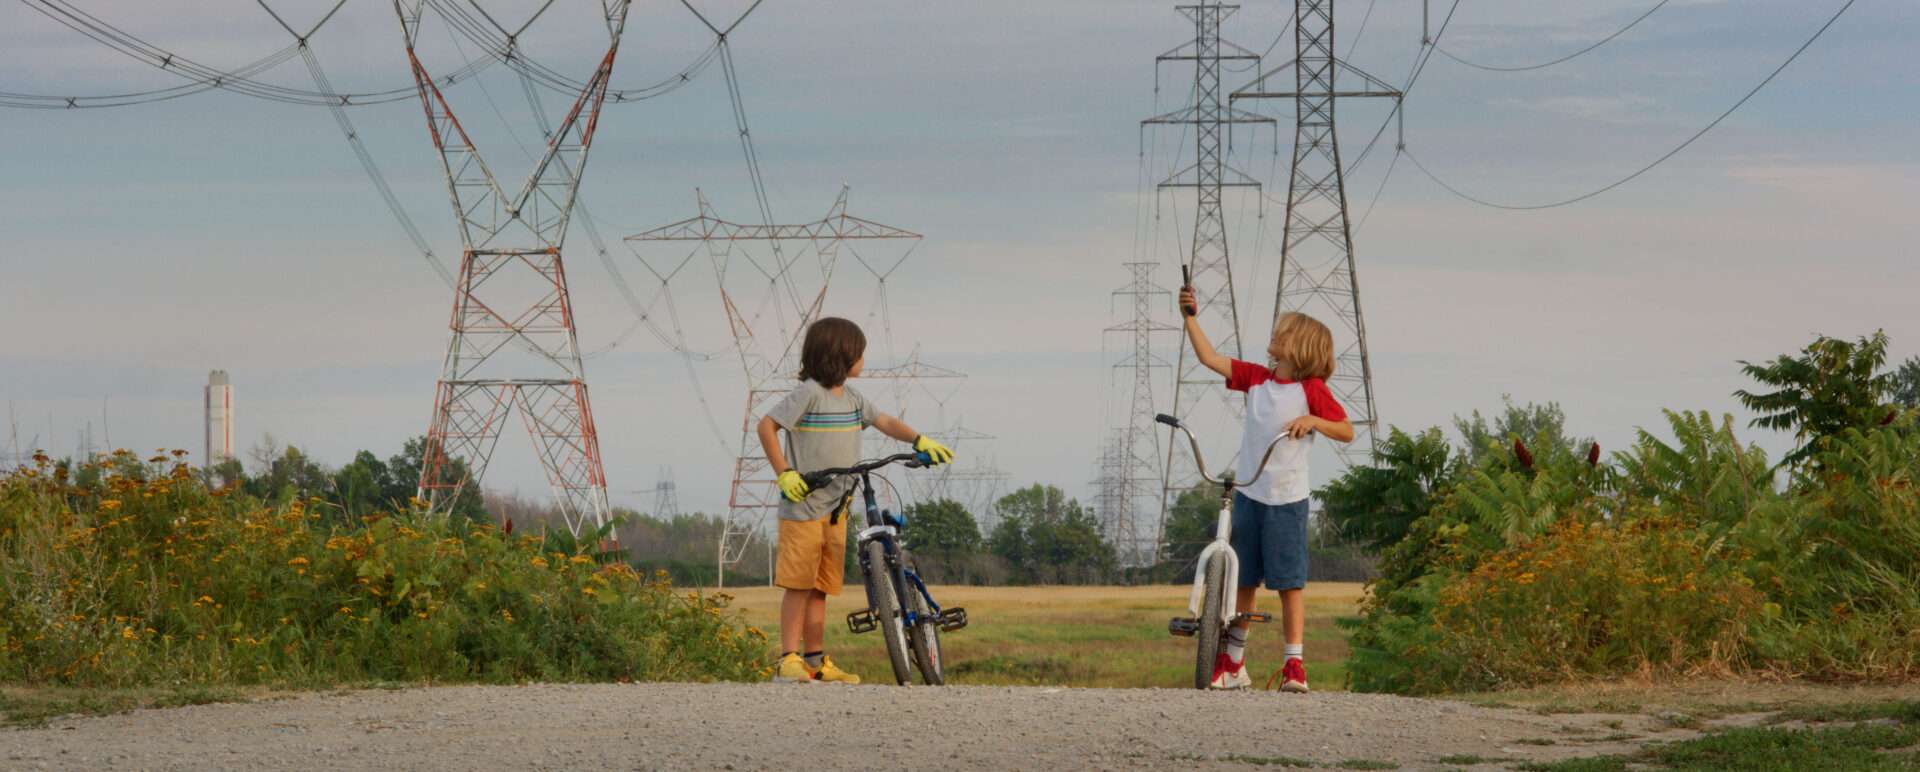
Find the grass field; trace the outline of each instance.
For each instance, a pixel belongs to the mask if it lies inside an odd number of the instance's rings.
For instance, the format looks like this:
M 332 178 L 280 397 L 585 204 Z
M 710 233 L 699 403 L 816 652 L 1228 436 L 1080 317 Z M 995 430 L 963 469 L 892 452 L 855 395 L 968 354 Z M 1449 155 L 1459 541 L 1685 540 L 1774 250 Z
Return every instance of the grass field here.
M 944 606 L 962 606 L 969 612 L 969 628 L 942 637 L 950 682 L 960 684 L 1186 688 L 1191 684 L 1194 640 L 1170 636 L 1165 629 L 1170 617 L 1183 616 L 1190 585 L 1139 587 L 933 587 L 933 596 Z M 1319 690 L 1343 689 L 1347 648 L 1344 633 L 1335 624 L 1335 618 L 1355 615 L 1363 586 L 1353 583 L 1314 583 L 1306 589 L 1307 615 L 1306 656 L 1313 686 Z M 861 588 L 850 585 L 845 593 L 828 601 L 826 649 L 838 664 L 872 682 L 891 682 L 883 640 L 875 633 L 853 636 L 844 625 L 845 614 L 866 605 Z M 780 589 L 757 587 L 726 589 L 750 623 L 763 628 L 777 645 Z M 1279 666 L 1280 631 L 1277 617 L 1273 624 L 1255 626 L 1249 645 L 1248 662 L 1257 687 Z M 1277 611 L 1277 597 L 1263 591 L 1262 610 Z

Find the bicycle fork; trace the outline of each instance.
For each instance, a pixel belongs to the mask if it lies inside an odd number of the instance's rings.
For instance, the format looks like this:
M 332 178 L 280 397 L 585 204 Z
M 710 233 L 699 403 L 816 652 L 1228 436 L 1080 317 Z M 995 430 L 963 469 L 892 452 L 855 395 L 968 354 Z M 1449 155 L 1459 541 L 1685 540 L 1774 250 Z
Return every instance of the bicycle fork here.
M 1266 622 L 1271 620 L 1270 615 L 1258 612 L 1239 614 L 1237 608 L 1239 558 L 1231 546 L 1232 517 L 1231 498 L 1223 502 L 1217 520 L 1214 540 L 1201 552 L 1196 561 L 1194 582 L 1189 596 L 1189 616 L 1172 618 L 1168 626 L 1169 634 L 1191 638 L 1199 632 L 1201 623 L 1200 618 L 1208 591 L 1217 592 L 1221 599 L 1222 620 L 1229 627 L 1241 621 Z M 1222 555 L 1227 563 L 1221 587 L 1207 588 L 1207 564 L 1216 555 Z

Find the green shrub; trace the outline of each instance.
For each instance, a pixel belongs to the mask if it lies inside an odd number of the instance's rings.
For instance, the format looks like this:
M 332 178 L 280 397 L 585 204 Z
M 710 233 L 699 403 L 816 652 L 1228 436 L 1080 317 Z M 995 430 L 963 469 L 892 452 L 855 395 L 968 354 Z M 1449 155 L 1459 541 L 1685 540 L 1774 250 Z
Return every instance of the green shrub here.
M 1485 454 L 1479 464 L 1459 472 L 1399 542 L 1387 549 L 1351 641 L 1350 674 L 1355 689 L 1412 692 L 1509 686 L 1640 672 L 1656 676 L 1706 669 L 1758 670 L 1831 679 L 1904 679 L 1920 675 L 1920 451 L 1920 432 L 1911 413 L 1882 426 L 1848 429 L 1831 436 L 1792 486 L 1780 487 L 1764 454 L 1736 439 L 1730 418 L 1697 413 L 1668 413 L 1671 441 L 1643 432 L 1635 446 L 1598 465 L 1549 449 L 1520 464 L 1516 454 Z
M 355 527 L 331 524 L 302 502 L 266 508 L 229 491 L 209 491 L 186 465 L 157 456 L 144 465 L 125 454 L 69 472 L 44 461 L 0 479 L 0 682 L 88 686 L 126 686 L 168 683 L 268 683 L 317 684 L 377 680 L 435 681 L 742 680 L 762 674 L 765 636 L 726 612 L 727 597 L 676 592 L 663 576 L 643 577 L 624 564 L 601 565 L 586 553 L 542 552 L 540 537 L 507 535 L 491 527 L 410 512 L 369 518 Z

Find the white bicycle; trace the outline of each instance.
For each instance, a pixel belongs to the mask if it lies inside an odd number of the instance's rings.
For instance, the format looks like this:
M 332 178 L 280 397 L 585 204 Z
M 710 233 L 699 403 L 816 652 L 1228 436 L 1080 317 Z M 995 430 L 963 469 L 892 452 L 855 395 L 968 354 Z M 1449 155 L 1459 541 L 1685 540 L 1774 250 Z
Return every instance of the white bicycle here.
M 1221 503 L 1214 538 L 1199 554 L 1188 609 L 1192 616 L 1172 618 L 1168 626 L 1169 634 L 1197 638 L 1194 683 L 1195 689 L 1207 689 L 1211 685 L 1216 661 L 1223 648 L 1223 641 L 1227 628 L 1242 621 L 1271 622 L 1271 615 L 1258 612 L 1238 613 L 1237 606 L 1239 560 L 1230 543 L 1232 528 L 1232 498 L 1236 489 L 1252 483 L 1259 475 L 1245 482 L 1208 477 L 1198 441 L 1191 431 L 1172 415 L 1160 414 L 1155 419 L 1186 434 L 1201 478 L 1221 486 Z M 1271 442 L 1256 468 L 1262 474 L 1276 447 L 1286 437 L 1284 433 Z

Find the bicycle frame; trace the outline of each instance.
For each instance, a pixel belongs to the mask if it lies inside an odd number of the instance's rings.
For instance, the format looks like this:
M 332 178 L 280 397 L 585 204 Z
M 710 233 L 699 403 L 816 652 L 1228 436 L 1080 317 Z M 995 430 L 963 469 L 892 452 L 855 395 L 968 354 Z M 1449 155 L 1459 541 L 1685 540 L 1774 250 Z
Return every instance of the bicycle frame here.
M 902 551 L 899 525 L 878 507 L 876 495 L 870 479 L 871 472 L 862 471 L 859 486 L 862 492 L 866 527 L 856 534 L 855 545 L 865 575 L 870 578 L 877 575 L 876 567 L 868 566 L 864 548 L 869 542 L 879 541 L 884 545 L 888 563 L 884 568 L 887 577 L 894 585 L 897 595 L 903 602 L 912 593 L 925 600 L 935 622 L 944 627 L 953 623 L 939 604 L 932 597 L 918 573 L 899 557 Z M 911 628 L 921 620 L 920 615 L 908 608 L 901 608 L 905 627 Z M 956 627 L 965 625 L 963 620 Z
M 1186 435 L 1201 479 L 1221 485 L 1223 490 L 1214 538 L 1202 551 L 1196 560 L 1194 582 L 1189 598 L 1189 612 L 1194 620 L 1201 616 L 1207 590 L 1205 572 L 1206 563 L 1216 554 L 1223 553 L 1227 563 L 1226 573 L 1228 580 L 1218 590 L 1221 597 L 1222 619 L 1230 626 L 1240 618 L 1237 607 L 1239 560 L 1230 543 L 1232 528 L 1232 499 L 1236 490 L 1252 483 L 1265 473 L 1265 467 L 1280 442 L 1288 437 L 1284 433 L 1271 442 L 1258 465 L 1255 477 L 1245 482 L 1208 477 L 1199 444 L 1190 430 L 1178 419 L 1166 414 L 1158 414 L 1155 421 L 1179 430 Z M 1183 633 L 1170 623 L 1170 631 L 1191 636 L 1191 631 Z

